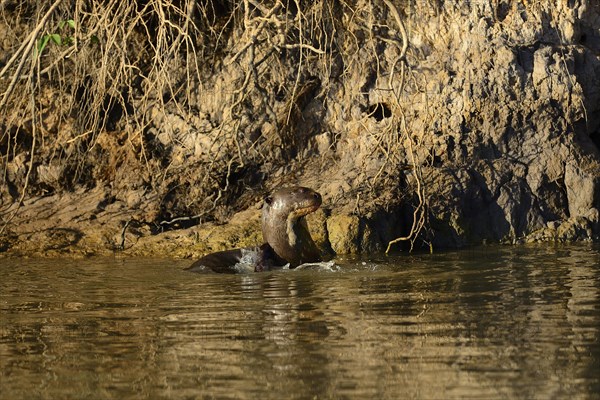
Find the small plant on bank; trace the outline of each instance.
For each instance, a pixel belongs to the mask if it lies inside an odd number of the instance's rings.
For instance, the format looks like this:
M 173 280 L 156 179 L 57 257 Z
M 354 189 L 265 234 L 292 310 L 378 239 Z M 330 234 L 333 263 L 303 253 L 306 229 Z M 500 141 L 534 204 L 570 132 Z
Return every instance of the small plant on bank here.
M 58 33 L 49 33 L 42 36 L 38 41 L 38 43 L 35 49 L 36 55 L 40 57 L 49 42 L 53 42 L 59 46 L 69 46 L 75 43 L 75 37 L 70 35 L 64 36 Z M 73 31 L 75 28 L 75 21 L 71 19 L 59 21 L 58 28 L 59 31 L 63 31 L 66 26 L 70 27 Z

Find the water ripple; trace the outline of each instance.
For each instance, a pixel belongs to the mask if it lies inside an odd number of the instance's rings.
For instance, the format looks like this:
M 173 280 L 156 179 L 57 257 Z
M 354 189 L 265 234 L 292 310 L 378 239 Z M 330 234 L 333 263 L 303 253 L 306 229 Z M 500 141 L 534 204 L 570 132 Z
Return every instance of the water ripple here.
M 96 259 L 79 261 L 2 259 L 0 290 L 0 379 L 2 398 L 194 398 L 198 397 L 237 398 L 532 398 L 595 397 L 600 391 L 600 249 L 598 245 L 572 246 L 488 247 L 452 252 L 371 258 L 342 258 L 297 269 L 237 275 L 193 274 L 182 270 L 190 262 L 165 260 Z

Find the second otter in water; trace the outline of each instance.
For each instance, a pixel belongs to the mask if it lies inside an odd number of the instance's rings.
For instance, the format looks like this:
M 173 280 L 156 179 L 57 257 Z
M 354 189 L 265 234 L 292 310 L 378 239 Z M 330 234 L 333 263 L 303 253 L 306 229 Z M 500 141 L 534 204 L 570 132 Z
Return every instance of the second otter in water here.
M 323 201 L 320 194 L 308 188 L 302 187 L 291 187 L 277 190 L 264 199 L 261 222 L 263 237 L 266 243 L 259 247 L 246 248 L 223 251 L 206 255 L 190 266 L 188 270 L 194 272 L 202 272 L 208 268 L 216 272 L 235 273 L 241 263 L 254 264 L 254 271 L 261 271 L 268 270 L 274 267 L 281 267 L 289 263 L 291 269 L 305 263 L 322 261 L 320 253 L 310 234 L 304 217 L 318 209 Z

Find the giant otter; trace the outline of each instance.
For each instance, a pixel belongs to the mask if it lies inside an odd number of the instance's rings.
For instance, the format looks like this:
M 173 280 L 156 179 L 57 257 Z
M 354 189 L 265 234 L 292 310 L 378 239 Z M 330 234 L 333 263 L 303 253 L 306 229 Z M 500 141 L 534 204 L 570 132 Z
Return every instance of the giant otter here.
M 222 251 L 206 255 L 192 264 L 187 270 L 194 272 L 204 272 L 207 268 L 215 272 L 228 273 L 238 272 L 242 264 L 253 266 L 256 272 L 284 266 L 289 263 L 290 269 L 305 263 L 322 261 L 320 253 L 310 234 L 304 217 L 308 214 L 317 210 L 322 203 L 322 199 L 320 194 L 308 188 L 302 187 L 291 187 L 277 190 L 264 199 L 261 222 L 264 244 L 258 247 L 254 247 Z

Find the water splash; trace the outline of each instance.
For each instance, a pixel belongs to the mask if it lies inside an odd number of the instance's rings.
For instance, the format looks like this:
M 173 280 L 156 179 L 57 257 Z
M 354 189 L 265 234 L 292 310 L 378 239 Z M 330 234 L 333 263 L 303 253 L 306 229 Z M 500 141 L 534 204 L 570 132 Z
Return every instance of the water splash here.
M 329 272 L 337 272 L 340 270 L 340 266 L 334 263 L 334 261 L 322 261 L 324 262 L 309 263 L 305 263 L 295 268 L 295 270 L 317 270 Z M 289 269 L 289 264 L 287 265 L 287 269 Z

